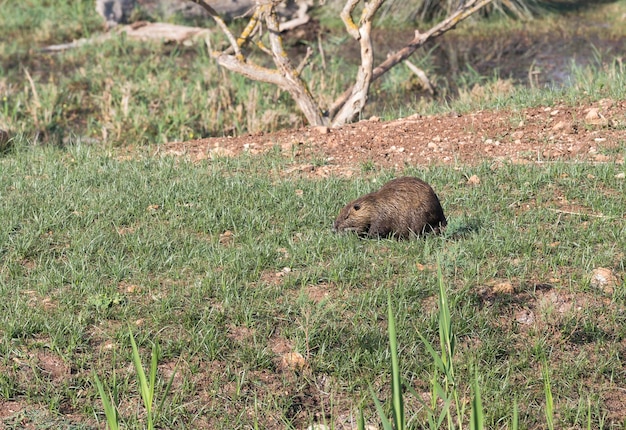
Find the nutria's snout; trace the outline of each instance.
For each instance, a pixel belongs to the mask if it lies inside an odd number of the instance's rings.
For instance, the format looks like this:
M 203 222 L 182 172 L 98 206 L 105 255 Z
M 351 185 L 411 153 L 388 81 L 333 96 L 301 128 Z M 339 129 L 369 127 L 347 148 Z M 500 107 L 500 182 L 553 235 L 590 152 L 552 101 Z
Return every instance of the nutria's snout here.
M 377 191 L 367 194 L 348 204 L 341 210 L 333 225 L 333 232 L 355 232 L 361 236 L 378 237 L 392 236 L 399 238 L 407 238 L 411 236 L 417 236 L 431 232 L 438 233 L 448 224 L 439 200 L 432 188 L 425 182 L 419 179 L 411 177 L 401 177 L 387 183 Z

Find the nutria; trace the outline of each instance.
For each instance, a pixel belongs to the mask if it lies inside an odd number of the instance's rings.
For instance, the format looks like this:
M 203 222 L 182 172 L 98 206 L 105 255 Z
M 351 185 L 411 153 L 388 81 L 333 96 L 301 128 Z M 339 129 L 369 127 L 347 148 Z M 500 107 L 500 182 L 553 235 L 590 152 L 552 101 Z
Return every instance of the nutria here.
M 379 190 L 363 196 L 345 206 L 340 212 L 334 223 L 335 232 L 353 231 L 362 236 L 407 238 L 413 235 L 419 235 L 430 232 L 439 233 L 447 224 L 446 219 L 438 197 L 430 186 L 422 180 L 412 177 L 402 177 L 393 180 L 382 186 Z

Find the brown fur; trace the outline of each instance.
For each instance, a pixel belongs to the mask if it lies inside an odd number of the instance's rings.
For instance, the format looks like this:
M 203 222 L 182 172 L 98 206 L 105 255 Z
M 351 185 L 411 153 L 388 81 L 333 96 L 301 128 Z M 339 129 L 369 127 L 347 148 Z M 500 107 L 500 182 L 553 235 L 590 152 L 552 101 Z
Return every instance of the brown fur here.
M 334 223 L 334 230 L 338 232 L 353 231 L 362 236 L 407 238 L 413 235 L 420 235 L 430 232 L 439 233 L 447 224 L 446 219 L 438 197 L 430 186 L 422 180 L 412 177 L 401 177 L 387 183 L 377 191 L 368 194 L 361 197 L 345 206 L 340 212 Z

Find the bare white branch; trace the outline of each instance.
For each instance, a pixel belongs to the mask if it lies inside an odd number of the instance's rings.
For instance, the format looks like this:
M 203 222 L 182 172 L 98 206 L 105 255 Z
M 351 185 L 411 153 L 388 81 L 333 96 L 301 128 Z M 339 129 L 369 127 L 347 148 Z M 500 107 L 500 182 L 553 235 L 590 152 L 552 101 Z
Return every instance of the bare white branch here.
M 301 74 L 304 68 L 307 65 L 310 58 L 313 52 L 313 49 L 309 46 L 307 49 L 305 56 L 296 69 L 298 74 Z
M 457 11 L 435 26 L 423 33 L 416 31 L 415 36 L 406 46 L 394 54 L 390 55 L 387 59 L 374 69 L 372 75 L 372 81 L 376 80 L 394 66 L 407 58 L 426 42 L 439 36 L 449 30 L 453 28 L 459 23 L 477 11 L 491 2 L 493 0 L 470 0 L 461 6 Z M 350 100 L 353 92 L 353 86 L 344 91 L 333 104 L 329 110 L 329 114 L 331 118 Z
M 257 5 L 253 15 L 240 36 L 236 38 L 216 12 L 209 4 L 207 0 L 191 0 L 206 9 L 230 42 L 230 48 L 212 54 L 219 64 L 232 71 L 243 74 L 251 79 L 271 83 L 290 94 L 310 125 L 326 125 L 330 122 L 335 127 L 350 121 L 361 112 L 366 104 L 371 83 L 399 63 L 405 60 L 425 43 L 453 28 L 460 22 L 493 0 L 467 0 L 461 4 L 458 10 L 425 32 L 416 31 L 414 38 L 400 50 L 388 56 L 386 60 L 374 68 L 373 44 L 371 39 L 372 23 L 384 0 L 364 0 L 360 18 L 356 22 L 353 16 L 361 0 L 347 0 L 340 15 L 347 31 L 360 45 L 361 64 L 358 69 L 354 85 L 341 94 L 329 109 L 328 115 L 324 115 L 300 75 L 312 52 L 310 48 L 300 64 L 296 68 L 284 49 L 281 32 L 288 28 L 308 22 L 309 18 L 306 7 L 301 5 L 297 19 L 281 25 L 277 19 L 276 8 L 280 0 L 257 0 Z M 275 67 L 271 69 L 254 64 L 241 50 L 253 39 L 259 49 L 272 57 Z M 434 89 L 424 72 L 410 63 L 406 63 L 432 94 Z M 269 40 L 268 47 L 263 44 L 261 37 L 265 32 Z M 320 43 L 320 53 L 324 62 L 324 54 Z
M 352 13 L 356 7 L 360 0 L 348 0 L 341 13 L 340 12 L 340 16 L 346 27 L 347 32 L 355 39 L 358 40 L 360 37 L 358 26 L 354 22 L 352 18 Z
M 361 64 L 358 70 L 355 84 L 352 88 L 350 95 L 339 111 L 332 119 L 332 127 L 340 126 L 351 120 L 361 112 L 367 101 L 369 91 L 369 87 L 372 80 L 373 60 L 373 46 L 371 40 L 371 30 L 373 18 L 384 0 L 373 0 L 365 4 L 360 22 L 360 26 L 356 29 L 358 37 L 353 36 L 359 41 L 361 54 Z M 351 14 L 356 6 L 355 0 L 348 0 L 346 6 L 342 12 L 342 18 L 349 33 L 356 26 L 352 19 Z
M 235 54 L 238 58 L 243 58 L 237 40 L 221 17 L 219 15 L 211 6 L 206 0 L 190 0 L 203 7 L 215 21 L 225 35 L 229 41 L 232 49 L 234 50 Z
M 279 24 L 279 29 L 281 33 L 295 28 L 304 24 L 308 23 L 311 19 L 307 12 L 308 12 L 309 5 L 304 1 L 299 4 L 298 10 L 296 14 L 297 17 L 288 21 Z
M 403 63 L 417 76 L 420 81 L 422 85 L 431 95 L 435 95 L 435 90 L 428 77 L 424 71 L 416 66 L 410 61 L 407 58 Z
M 282 88 L 290 93 L 311 125 L 326 125 L 327 119 L 323 116 L 320 108 L 311 95 L 305 83 L 301 78 L 298 72 L 293 66 L 284 49 L 275 8 L 273 3 L 269 3 L 258 6 L 263 9 L 263 12 L 268 30 L 271 50 L 273 55 L 274 62 L 284 78 L 285 84 Z

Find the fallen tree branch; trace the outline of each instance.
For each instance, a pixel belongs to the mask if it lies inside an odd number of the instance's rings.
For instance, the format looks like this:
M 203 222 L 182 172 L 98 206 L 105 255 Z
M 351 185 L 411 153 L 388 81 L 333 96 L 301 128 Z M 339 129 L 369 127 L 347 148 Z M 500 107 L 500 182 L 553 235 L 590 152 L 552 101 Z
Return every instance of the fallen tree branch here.
M 595 217 L 596 218 L 609 219 L 620 218 L 616 216 L 609 216 L 601 214 L 595 214 L 579 212 L 564 210 L 557 209 L 551 208 L 547 208 L 548 210 L 561 214 L 563 214 L 581 216 Z
M 95 37 L 89 38 L 83 38 L 66 43 L 60 44 L 51 45 L 41 48 L 41 52 L 59 52 L 67 50 L 94 43 L 105 41 L 111 38 L 111 34 L 106 32 L 105 34 L 99 35 Z
M 162 40 L 168 42 L 183 42 L 186 40 L 208 34 L 209 30 L 205 28 L 185 26 L 159 22 L 153 23 L 142 21 L 130 25 L 116 26 L 112 31 L 89 38 L 84 38 L 67 43 L 47 46 L 41 49 L 42 52 L 58 52 L 79 47 L 84 45 L 107 41 L 117 34 L 124 33 L 130 38 L 140 40 Z

